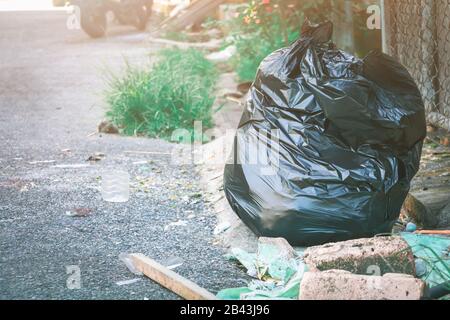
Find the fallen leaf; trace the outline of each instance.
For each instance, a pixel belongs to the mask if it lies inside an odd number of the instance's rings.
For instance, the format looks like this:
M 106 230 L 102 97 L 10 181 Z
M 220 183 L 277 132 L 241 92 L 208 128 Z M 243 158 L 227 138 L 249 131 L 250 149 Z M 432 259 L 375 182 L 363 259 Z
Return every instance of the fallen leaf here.
M 66 212 L 66 215 L 72 217 L 85 217 L 89 216 L 92 212 L 92 209 L 86 208 L 76 208 L 74 209 Z

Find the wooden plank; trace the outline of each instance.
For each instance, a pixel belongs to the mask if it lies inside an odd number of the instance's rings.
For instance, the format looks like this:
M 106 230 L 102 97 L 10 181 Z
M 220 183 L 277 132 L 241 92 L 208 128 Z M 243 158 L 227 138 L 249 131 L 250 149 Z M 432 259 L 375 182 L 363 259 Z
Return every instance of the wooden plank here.
M 189 5 L 187 8 L 174 17 L 170 17 L 162 22 L 159 27 L 157 31 L 179 31 L 185 28 L 190 25 L 200 22 L 206 18 L 208 14 L 212 12 L 221 4 L 226 0 L 197 0 Z
M 138 270 L 151 279 L 159 284 L 175 293 L 186 300 L 216 300 L 216 298 L 213 294 L 189 280 L 170 270 L 153 260 L 145 256 L 146 255 L 135 253 L 137 254 L 131 254 L 130 257 L 134 265 Z
M 443 235 L 450 236 L 450 230 L 420 230 L 416 232 L 417 234 L 428 235 Z

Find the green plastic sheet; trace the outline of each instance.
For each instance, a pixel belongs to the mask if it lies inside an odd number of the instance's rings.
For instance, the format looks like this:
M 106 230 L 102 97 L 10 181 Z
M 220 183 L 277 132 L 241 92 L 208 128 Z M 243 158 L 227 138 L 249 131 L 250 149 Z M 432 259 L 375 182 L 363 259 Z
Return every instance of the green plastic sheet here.
M 409 233 L 402 233 L 401 235 L 407 242 L 411 248 L 415 257 L 422 260 L 425 264 L 427 271 L 420 277 L 431 287 L 450 281 L 450 256 L 449 252 L 450 248 L 450 237 L 431 236 Z
M 255 279 L 249 283 L 247 287 L 224 289 L 217 294 L 217 298 L 225 300 L 248 300 L 269 299 L 273 300 L 282 299 L 298 299 L 300 284 L 305 268 L 300 255 L 289 258 L 280 256 L 280 251 L 278 247 L 274 245 L 265 243 L 258 243 L 258 253 L 249 253 L 241 249 L 236 248 L 231 250 L 231 254 L 227 255 L 228 259 L 238 262 L 246 270 L 249 275 Z

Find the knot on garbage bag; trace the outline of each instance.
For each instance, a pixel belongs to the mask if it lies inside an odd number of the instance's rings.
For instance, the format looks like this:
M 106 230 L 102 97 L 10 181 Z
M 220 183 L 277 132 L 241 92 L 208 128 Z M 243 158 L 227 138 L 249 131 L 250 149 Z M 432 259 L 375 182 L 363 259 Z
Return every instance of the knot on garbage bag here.
M 311 37 L 313 44 L 322 44 L 331 41 L 333 33 L 333 24 L 329 21 L 324 22 L 319 24 L 313 24 L 310 20 L 306 19 L 302 27 L 301 32 L 302 37 Z

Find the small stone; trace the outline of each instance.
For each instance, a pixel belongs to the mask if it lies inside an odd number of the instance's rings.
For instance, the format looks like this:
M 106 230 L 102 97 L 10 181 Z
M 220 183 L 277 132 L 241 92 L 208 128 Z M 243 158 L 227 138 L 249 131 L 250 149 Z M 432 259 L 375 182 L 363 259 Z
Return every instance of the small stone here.
M 446 136 L 447 137 L 442 137 L 440 141 L 440 142 L 442 145 L 447 147 L 450 146 L 450 138 Z
M 415 262 L 416 272 L 416 276 L 419 277 L 425 276 L 428 272 L 427 265 L 425 261 L 421 259 L 416 259 Z
M 415 223 L 410 222 L 406 225 L 405 232 L 412 233 L 416 231 L 417 231 L 417 227 Z
M 92 213 L 92 209 L 88 208 L 76 208 L 70 211 L 66 211 L 66 215 L 72 217 L 86 217 L 90 215 Z
M 427 128 L 427 133 L 432 133 L 436 131 L 436 128 L 434 126 L 428 125 Z
M 107 120 L 103 120 L 105 121 L 101 121 L 98 125 L 98 131 L 99 133 L 112 134 L 117 134 L 119 133 L 119 129 L 111 122 Z
M 405 219 L 412 219 L 416 223 L 422 225 L 427 228 L 435 228 L 438 222 L 436 217 L 425 205 L 412 195 L 408 194 L 403 205 L 401 209 L 400 215 Z

